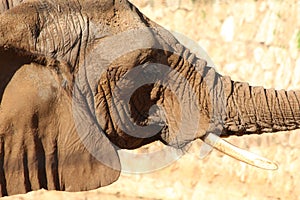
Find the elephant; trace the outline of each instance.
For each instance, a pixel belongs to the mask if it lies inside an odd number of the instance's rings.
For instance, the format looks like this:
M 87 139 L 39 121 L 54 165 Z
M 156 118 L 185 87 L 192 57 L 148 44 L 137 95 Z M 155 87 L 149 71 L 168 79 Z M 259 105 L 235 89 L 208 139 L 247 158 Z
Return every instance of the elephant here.
M 167 145 L 182 150 L 192 141 L 200 139 L 205 143 L 235 158 L 255 166 L 266 169 L 276 169 L 277 165 L 266 159 L 231 145 L 222 138 L 234 135 L 257 134 L 298 129 L 300 125 L 300 91 L 288 91 L 253 87 L 246 83 L 233 81 L 227 76 L 220 75 L 202 59 L 192 53 L 169 32 L 145 16 L 130 2 L 123 0 L 25 0 L 7 1 L 2 0 L 0 6 L 0 124 L 1 143 L 0 154 L 0 174 L 1 196 L 23 193 L 42 188 L 50 190 L 83 191 L 108 185 L 117 180 L 122 168 L 117 149 L 134 149 L 158 140 Z

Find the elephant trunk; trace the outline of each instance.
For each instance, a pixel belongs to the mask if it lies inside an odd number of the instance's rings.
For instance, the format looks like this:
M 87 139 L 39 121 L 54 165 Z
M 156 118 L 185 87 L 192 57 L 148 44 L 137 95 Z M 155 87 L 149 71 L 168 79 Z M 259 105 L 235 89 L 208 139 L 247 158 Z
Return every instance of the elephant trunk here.
M 222 77 L 223 81 L 225 98 L 227 99 L 226 104 L 226 118 L 224 122 L 224 129 L 221 136 L 252 134 L 258 134 L 266 132 L 272 132 L 292 130 L 296 129 L 300 127 L 300 91 L 290 91 L 270 89 L 266 89 L 262 87 L 251 87 L 248 83 L 234 82 L 228 77 Z

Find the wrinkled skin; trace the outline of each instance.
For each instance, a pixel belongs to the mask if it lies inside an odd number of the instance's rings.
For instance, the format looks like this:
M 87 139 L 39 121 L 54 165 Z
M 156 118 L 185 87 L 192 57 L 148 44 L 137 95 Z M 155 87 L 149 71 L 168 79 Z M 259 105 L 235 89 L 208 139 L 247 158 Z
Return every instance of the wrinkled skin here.
M 88 190 L 107 185 L 118 179 L 121 165 L 115 148 L 134 149 L 157 140 L 177 148 L 182 148 L 190 141 L 204 137 L 207 132 L 219 133 L 223 137 L 233 135 L 258 134 L 299 128 L 300 120 L 300 91 L 278 91 L 271 89 L 267 90 L 261 87 L 251 87 L 246 83 L 232 82 L 229 77 L 223 77 L 207 66 L 205 61 L 198 58 L 182 45 L 167 31 L 148 19 L 127 1 L 95 0 L 78 0 L 31 1 L 1 1 L 1 11 L 7 10 L 0 15 L 0 132 L 1 136 L 0 157 L 0 173 L 1 195 L 8 195 L 27 192 L 41 188 L 72 191 Z M 183 133 L 177 131 L 181 125 L 179 118 L 183 114 L 179 108 L 182 97 L 190 95 L 187 84 L 181 84 L 176 89 L 176 95 L 166 87 L 162 87 L 159 83 L 142 85 L 132 96 L 128 106 L 117 102 L 113 96 L 118 80 L 128 72 L 140 65 L 150 69 L 150 63 L 159 63 L 176 71 L 186 80 L 195 96 L 200 118 L 190 122 L 198 125 L 196 132 L 190 124 L 186 125 Z M 148 125 L 151 117 L 149 110 L 155 104 L 163 107 L 165 114 L 153 119 L 156 123 L 166 121 L 158 133 L 145 137 L 135 137 L 122 129 L 128 117 L 141 126 Z M 129 30 L 130 34 L 121 35 Z M 132 116 L 127 115 L 129 109 Z M 189 107 L 195 103 L 191 101 Z M 96 63 L 96 67 L 91 66 Z
M 1 13 L 5 11 L 10 9 L 11 8 L 16 6 L 24 1 L 25 0 L 1 0 L 0 3 L 0 11 Z

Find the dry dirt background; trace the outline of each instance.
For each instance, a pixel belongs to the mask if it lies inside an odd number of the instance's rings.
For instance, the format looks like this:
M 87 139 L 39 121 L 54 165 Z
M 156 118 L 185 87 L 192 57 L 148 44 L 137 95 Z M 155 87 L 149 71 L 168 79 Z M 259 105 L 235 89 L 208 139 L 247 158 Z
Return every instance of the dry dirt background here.
M 280 0 L 258 1 L 211 1 L 199 0 L 194 3 L 190 0 L 132 0 L 148 17 L 172 31 L 180 32 L 193 40 L 205 49 L 214 62 L 219 73 L 230 75 L 234 80 L 247 81 L 252 85 L 263 85 L 268 88 L 273 87 L 280 89 L 300 89 L 300 1 L 295 0 L 286 2 Z M 73 193 L 48 191 L 42 190 L 12 197 L 4 198 L 8 199 L 110 199 L 228 199 L 258 199 L 262 200 L 285 199 L 300 199 L 300 131 L 288 132 L 255 136 L 234 137 L 228 138 L 230 142 L 275 161 L 279 164 L 279 169 L 275 171 L 265 171 L 242 163 L 232 159 L 218 152 L 214 151 L 202 160 L 198 158 L 200 142 L 193 145 L 194 153 L 188 153 L 179 160 L 166 168 L 149 174 L 136 175 L 123 173 L 118 181 L 110 186 L 87 192 Z

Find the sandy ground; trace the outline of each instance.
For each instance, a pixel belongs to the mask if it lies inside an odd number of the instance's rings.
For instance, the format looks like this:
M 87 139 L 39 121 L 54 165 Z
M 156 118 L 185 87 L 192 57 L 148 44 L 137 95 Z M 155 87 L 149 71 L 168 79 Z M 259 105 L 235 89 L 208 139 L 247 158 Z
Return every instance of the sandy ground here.
M 218 1 L 214 3 L 204 0 L 193 3 L 189 0 L 132 0 L 148 17 L 172 31 L 181 33 L 194 41 L 206 50 L 213 61 L 219 73 L 229 75 L 235 80 L 250 82 L 251 85 L 263 85 L 268 88 L 273 87 L 280 89 L 300 89 L 300 2 L 294 0 L 287 3 L 281 0 L 257 1 Z M 300 199 L 300 131 L 293 131 L 255 136 L 233 137 L 227 138 L 230 142 L 275 161 L 279 166 L 278 171 L 266 171 L 247 165 L 215 151 L 203 159 L 198 158 L 201 142 L 195 142 L 191 151 L 169 166 L 151 173 L 141 174 L 122 173 L 120 179 L 112 185 L 89 192 L 73 193 L 40 190 L 23 195 L 9 197 L 5 199 L 132 199 L 257 199 L 264 200 L 286 199 L 293 200 Z

